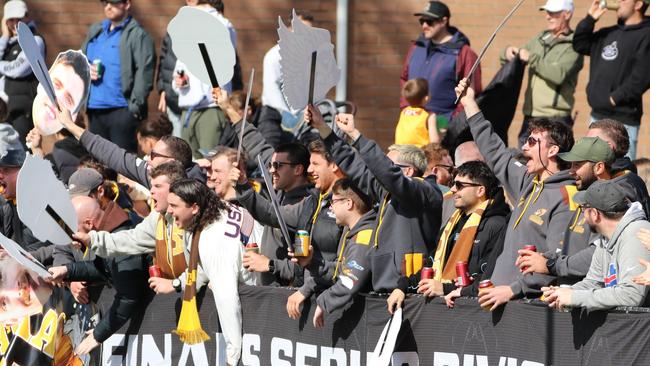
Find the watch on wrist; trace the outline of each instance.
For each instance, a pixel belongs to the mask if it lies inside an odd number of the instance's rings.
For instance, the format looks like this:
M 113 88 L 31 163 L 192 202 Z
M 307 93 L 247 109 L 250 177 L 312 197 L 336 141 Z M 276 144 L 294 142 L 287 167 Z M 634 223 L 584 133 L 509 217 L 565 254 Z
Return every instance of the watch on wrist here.
M 546 264 L 547 270 L 548 268 L 549 273 L 554 274 L 555 272 L 555 268 L 556 261 L 553 259 L 547 259 Z
M 268 272 L 270 273 L 274 273 L 275 269 L 275 263 L 273 259 L 269 259 L 268 268 Z
M 181 292 L 182 288 L 182 284 L 180 279 L 176 278 L 172 280 L 172 285 L 176 292 L 179 293 Z

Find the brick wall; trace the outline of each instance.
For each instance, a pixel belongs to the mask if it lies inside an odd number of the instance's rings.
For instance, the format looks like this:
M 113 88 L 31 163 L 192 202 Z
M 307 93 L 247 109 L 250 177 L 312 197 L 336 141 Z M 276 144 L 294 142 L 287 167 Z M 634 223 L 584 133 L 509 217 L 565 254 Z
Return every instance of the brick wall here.
M 358 119 L 361 130 L 385 146 L 391 143 L 395 124 L 398 116 L 399 77 L 404 56 L 412 39 L 419 34 L 419 25 L 412 13 L 424 9 L 427 0 L 350 0 L 349 23 L 348 98 L 359 105 Z M 311 11 L 317 17 L 316 25 L 330 30 L 335 41 L 336 0 L 225 0 L 226 15 L 234 24 L 238 33 L 239 52 L 242 62 L 245 76 L 249 75 L 251 66 L 260 72 L 264 53 L 277 42 L 277 16 L 281 15 L 286 21 L 293 6 Z M 48 61 L 52 61 L 58 51 L 69 48 L 78 48 L 90 23 L 102 19 L 102 8 L 97 0 L 27 0 L 31 12 L 48 44 Z M 473 48 L 478 52 L 493 30 L 515 1 L 511 0 L 448 0 L 452 15 L 451 23 L 459 28 L 470 38 Z M 482 63 L 484 86 L 498 70 L 498 52 L 509 44 L 521 45 L 545 27 L 544 14 L 536 10 L 545 0 L 528 0 L 498 36 Z M 159 45 L 168 22 L 185 1 L 179 0 L 133 0 L 133 14 L 153 36 Z M 586 102 L 585 89 L 588 78 L 588 60 L 581 74 L 576 95 L 578 118 L 574 131 L 577 137 L 584 135 L 590 110 Z M 650 146 L 643 143 L 650 140 L 649 116 L 643 118 L 638 156 L 650 156 Z M 576 0 L 576 11 L 573 26 L 584 17 L 590 0 Z M 520 126 L 521 113 L 517 113 L 511 129 L 509 142 L 513 143 Z M 254 90 L 257 96 L 261 91 L 261 73 L 257 73 Z M 598 24 L 614 24 L 614 16 L 608 13 Z M 650 110 L 650 103 L 646 94 L 645 103 L 646 110 Z M 152 105 L 157 102 L 156 95 L 151 96 Z

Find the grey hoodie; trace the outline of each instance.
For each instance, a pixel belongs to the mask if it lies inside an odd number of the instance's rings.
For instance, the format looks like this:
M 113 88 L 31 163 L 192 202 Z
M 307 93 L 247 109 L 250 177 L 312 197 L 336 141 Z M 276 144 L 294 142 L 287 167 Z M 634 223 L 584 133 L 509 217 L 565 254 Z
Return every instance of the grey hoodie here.
M 471 132 L 480 151 L 508 194 L 512 198 L 515 205 L 507 229 L 502 253 L 498 258 L 491 280 L 496 285 L 509 285 L 516 297 L 520 297 L 526 294 L 539 295 L 539 289 L 554 281 L 556 277 L 534 273 L 523 277 L 515 263 L 519 251 L 526 245 L 535 245 L 540 254 L 561 249 L 565 238 L 566 230 L 574 217 L 576 205 L 572 204 L 572 196 L 576 190 L 573 179 L 567 171 L 561 171 L 540 182 L 535 175 L 527 174 L 527 168 L 514 158 L 512 151 L 508 150 L 499 137 L 494 133 L 490 122 L 485 119 L 481 112 L 468 119 Z M 586 229 L 582 234 L 584 238 L 572 242 L 573 250 L 578 251 L 588 246 L 590 232 Z
M 646 286 L 634 284 L 632 278 L 642 273 L 644 268 L 638 261 L 639 257 L 650 261 L 650 253 L 639 240 L 636 235 L 640 228 L 650 229 L 650 223 L 646 219 L 640 203 L 634 202 L 618 224 L 611 238 L 607 241 L 601 241 L 597 244 L 587 276 L 581 281 L 572 286 L 573 291 L 571 301 L 571 306 L 584 307 L 590 310 L 608 309 L 618 306 L 646 306 L 646 296 L 649 290 Z

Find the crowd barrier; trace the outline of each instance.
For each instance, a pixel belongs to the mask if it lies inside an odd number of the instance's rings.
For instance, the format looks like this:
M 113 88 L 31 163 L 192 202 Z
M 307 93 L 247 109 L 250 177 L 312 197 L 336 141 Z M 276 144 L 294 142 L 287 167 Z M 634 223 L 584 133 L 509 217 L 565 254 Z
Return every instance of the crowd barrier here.
M 406 298 L 404 309 L 404 319 L 392 358 L 392 365 L 477 366 L 608 365 L 650 365 L 650 312 L 637 308 L 605 312 L 587 312 L 577 308 L 570 312 L 553 311 L 540 302 L 513 301 L 493 313 L 487 312 L 478 306 L 476 299 L 458 299 L 455 308 L 449 310 L 442 299 L 429 300 L 419 296 Z M 243 341 L 241 365 L 324 365 L 349 366 L 368 365 L 368 353 L 372 352 L 388 319 L 385 296 L 368 295 L 360 296 L 347 308 L 326 316 L 324 329 L 315 329 L 312 324 L 315 302 L 307 302 L 299 321 L 288 318 L 286 311 L 286 299 L 294 291 L 284 288 L 256 287 L 240 287 L 243 318 Z M 212 295 L 209 290 L 202 301 L 200 312 L 203 328 L 213 338 L 205 343 L 192 346 L 183 345 L 172 333 L 180 306 L 179 295 L 156 296 L 141 319 L 132 320 L 131 329 L 119 331 L 102 344 L 103 365 L 157 366 L 166 365 L 225 365 L 225 344 L 219 332 L 218 318 Z M 109 289 L 102 296 L 100 304 L 107 309 L 114 296 Z

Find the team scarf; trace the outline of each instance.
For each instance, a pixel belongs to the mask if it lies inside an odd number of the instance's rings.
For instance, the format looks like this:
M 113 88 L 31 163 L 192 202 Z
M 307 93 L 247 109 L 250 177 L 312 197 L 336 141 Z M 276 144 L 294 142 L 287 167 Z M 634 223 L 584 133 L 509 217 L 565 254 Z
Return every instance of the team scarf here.
M 181 341 L 187 344 L 195 344 L 204 342 L 210 339 L 207 333 L 202 329 L 199 317 L 196 301 L 196 282 L 199 257 L 199 250 L 198 246 L 201 233 L 201 229 L 198 229 L 194 234 L 191 242 L 189 266 L 187 272 L 187 279 L 183 299 L 181 311 L 177 327 L 178 328 L 172 332 L 178 335 Z
M 434 279 L 444 283 L 452 283 L 456 277 L 455 264 L 459 261 L 467 261 L 469 257 L 482 216 L 486 208 L 493 200 L 486 200 L 478 206 L 466 221 L 461 230 L 449 257 L 445 264 L 445 258 L 450 237 L 455 227 L 463 215 L 463 210 L 456 209 L 447 223 L 438 244 L 434 257 L 433 269 L 435 274 Z

